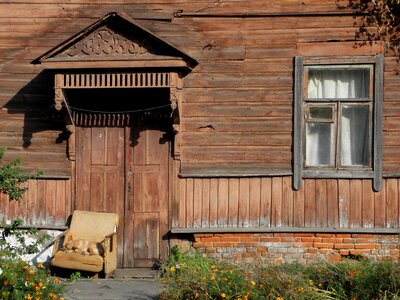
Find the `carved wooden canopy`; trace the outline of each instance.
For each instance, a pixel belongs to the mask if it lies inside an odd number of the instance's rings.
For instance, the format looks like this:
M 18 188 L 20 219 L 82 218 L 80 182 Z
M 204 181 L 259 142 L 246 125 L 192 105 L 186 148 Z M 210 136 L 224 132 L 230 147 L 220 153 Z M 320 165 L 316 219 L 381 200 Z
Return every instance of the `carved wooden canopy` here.
M 33 61 L 34 64 L 42 64 L 45 68 L 54 69 L 99 68 L 163 67 L 182 68 L 190 69 L 197 65 L 197 61 L 163 39 L 138 24 L 127 15 L 123 13 L 114 13 L 108 14 L 103 18 L 57 46 Z
M 109 13 L 103 18 L 36 59 L 31 63 L 43 65 L 45 68 L 54 70 L 55 76 L 55 108 L 60 111 L 65 107 L 67 127 L 71 134 L 70 138 L 69 157 L 73 160 L 75 155 L 74 150 L 74 118 L 65 95 L 65 90 L 72 89 L 149 88 L 168 88 L 170 92 L 170 98 L 175 136 L 174 158 L 179 158 L 180 152 L 180 141 L 179 126 L 180 122 L 179 109 L 182 102 L 182 75 L 185 74 L 197 65 L 197 61 L 169 43 L 141 26 L 124 13 Z

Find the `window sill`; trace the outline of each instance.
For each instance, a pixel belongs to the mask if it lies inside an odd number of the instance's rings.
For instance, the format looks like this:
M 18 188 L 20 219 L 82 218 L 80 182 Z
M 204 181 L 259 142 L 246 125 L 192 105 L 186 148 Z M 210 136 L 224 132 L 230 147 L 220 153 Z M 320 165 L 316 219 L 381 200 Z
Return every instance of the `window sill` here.
M 345 178 L 343 179 L 349 178 L 347 179 L 356 178 L 373 178 L 374 174 L 372 170 L 346 171 L 339 171 L 319 170 L 303 170 L 303 178 Z

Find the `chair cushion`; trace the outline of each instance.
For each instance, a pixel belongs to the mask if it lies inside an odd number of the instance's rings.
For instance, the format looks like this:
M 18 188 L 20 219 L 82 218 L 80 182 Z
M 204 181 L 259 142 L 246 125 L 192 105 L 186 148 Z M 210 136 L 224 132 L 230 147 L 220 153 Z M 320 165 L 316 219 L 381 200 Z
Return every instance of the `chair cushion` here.
M 87 271 L 92 272 L 99 272 L 103 269 L 103 265 L 104 259 L 99 255 L 84 255 L 80 253 L 70 252 L 58 251 L 54 256 L 51 262 L 52 265 L 58 267 L 72 269 Z

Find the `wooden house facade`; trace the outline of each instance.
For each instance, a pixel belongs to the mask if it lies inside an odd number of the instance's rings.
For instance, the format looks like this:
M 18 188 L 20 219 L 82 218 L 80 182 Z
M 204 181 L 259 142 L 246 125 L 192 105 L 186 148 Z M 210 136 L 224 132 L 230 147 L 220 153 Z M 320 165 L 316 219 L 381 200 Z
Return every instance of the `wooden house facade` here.
M 211 256 L 237 260 L 259 257 L 275 261 L 288 260 L 338 259 L 347 255 L 364 255 L 371 258 L 399 257 L 400 195 L 400 140 L 399 69 L 398 56 L 384 43 L 359 34 L 364 13 L 340 8 L 335 0 L 209 1 L 143 0 L 82 0 L 78 1 L 17 0 L 0 2 L 0 146 L 8 147 L 7 158 L 22 157 L 25 170 L 43 170 L 43 177 L 27 182 L 28 189 L 20 203 L 10 202 L 2 194 L 0 211 L 3 220 L 21 217 L 25 224 L 51 230 L 64 229 L 74 209 L 116 212 L 120 215 L 119 233 L 119 267 L 151 267 L 158 259 L 167 255 L 172 244 L 186 243 Z

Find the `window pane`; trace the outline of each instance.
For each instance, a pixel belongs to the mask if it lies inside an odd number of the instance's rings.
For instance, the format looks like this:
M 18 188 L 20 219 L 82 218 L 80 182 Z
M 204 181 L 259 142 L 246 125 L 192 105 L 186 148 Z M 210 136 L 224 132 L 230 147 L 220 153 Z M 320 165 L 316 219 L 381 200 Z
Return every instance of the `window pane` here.
M 369 166 L 369 153 L 370 145 L 369 130 L 370 126 L 369 121 L 369 105 L 343 105 L 341 112 L 341 166 Z
M 308 119 L 317 119 L 332 120 L 333 118 L 333 107 L 331 106 L 309 106 L 308 110 L 309 112 Z
M 333 146 L 333 123 L 306 123 L 306 153 L 305 162 L 306 166 L 330 166 L 334 165 Z
M 308 71 L 308 98 L 337 98 L 341 99 L 346 98 L 369 98 L 369 68 L 357 69 L 324 69 L 310 68 Z

